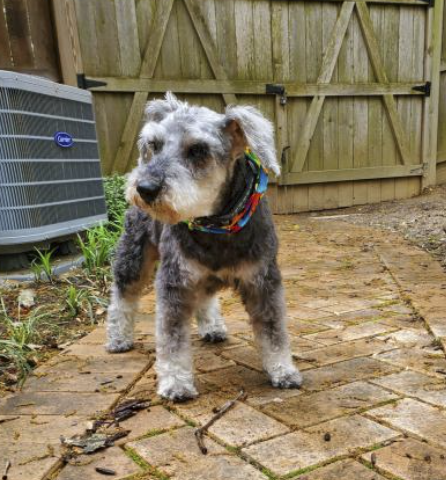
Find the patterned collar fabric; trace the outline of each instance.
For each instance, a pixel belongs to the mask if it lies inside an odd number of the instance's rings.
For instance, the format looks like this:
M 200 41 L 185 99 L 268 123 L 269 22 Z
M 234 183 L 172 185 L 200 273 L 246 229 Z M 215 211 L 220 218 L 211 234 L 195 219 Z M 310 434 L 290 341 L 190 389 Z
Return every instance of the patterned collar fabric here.
M 221 215 L 197 218 L 193 220 L 185 222 L 191 230 L 217 234 L 226 234 L 239 232 L 247 224 L 254 213 L 267 189 L 268 179 L 268 172 L 254 152 L 246 149 L 244 155 L 250 170 L 251 174 L 247 180 L 246 187 L 238 199 L 235 206 L 231 208 L 229 212 Z

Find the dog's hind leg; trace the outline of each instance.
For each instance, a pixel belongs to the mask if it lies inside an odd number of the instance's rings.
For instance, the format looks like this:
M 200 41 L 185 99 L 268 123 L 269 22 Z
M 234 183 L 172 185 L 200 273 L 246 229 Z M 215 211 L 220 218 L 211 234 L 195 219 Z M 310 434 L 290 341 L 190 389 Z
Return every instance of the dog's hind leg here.
M 111 291 L 111 301 L 108 309 L 107 326 L 107 340 L 106 349 L 113 353 L 123 352 L 131 349 L 133 345 L 135 315 L 139 299 L 144 288 L 148 283 L 153 272 L 158 255 L 157 249 L 150 239 L 150 231 L 153 221 L 141 211 L 133 208 L 127 212 L 125 230 L 119 242 L 113 267 L 114 273 L 114 281 Z
M 273 386 L 281 388 L 299 388 L 302 382 L 302 378 L 300 372 L 293 364 L 285 321 L 285 301 L 280 272 L 275 262 L 268 265 L 266 274 L 259 274 L 248 283 L 242 283 L 240 287 L 241 295 L 252 322 L 255 338 L 261 349 L 263 367 L 269 376 Z
M 221 314 L 219 300 L 216 295 L 211 295 L 203 298 L 199 304 L 196 315 L 199 335 L 204 341 L 215 343 L 225 341 L 227 336 L 227 331 L 224 319 Z

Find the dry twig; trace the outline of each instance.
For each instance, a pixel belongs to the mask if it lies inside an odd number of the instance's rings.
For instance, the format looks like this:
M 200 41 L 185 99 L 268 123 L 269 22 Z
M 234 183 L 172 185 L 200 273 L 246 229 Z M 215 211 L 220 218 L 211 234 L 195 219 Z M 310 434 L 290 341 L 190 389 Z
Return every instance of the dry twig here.
M 207 432 L 210 427 L 227 412 L 240 400 L 245 397 L 245 393 L 243 389 L 239 393 L 234 399 L 227 402 L 221 407 L 217 410 L 215 414 L 207 423 L 200 427 L 196 429 L 194 433 L 200 450 L 205 456 L 209 452 L 204 444 L 203 436 L 205 432 Z
M 11 466 L 11 462 L 8 460 L 5 467 L 3 477 L 2 475 L 2 480 L 7 480 L 8 478 L 8 472 Z

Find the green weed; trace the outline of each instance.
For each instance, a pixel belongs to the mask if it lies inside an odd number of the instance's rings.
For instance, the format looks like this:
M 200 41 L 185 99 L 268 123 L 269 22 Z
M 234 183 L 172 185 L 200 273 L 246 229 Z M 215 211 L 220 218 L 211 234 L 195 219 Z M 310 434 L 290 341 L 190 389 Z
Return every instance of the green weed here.
M 36 344 L 39 340 L 39 334 L 37 330 L 37 324 L 41 321 L 44 316 L 36 309 L 30 313 L 28 317 L 21 319 L 19 310 L 17 320 L 13 319 L 7 312 L 3 299 L 0 299 L 0 324 L 2 327 L 4 338 L 0 338 L 0 358 L 3 362 L 5 367 L 0 366 L 0 369 L 10 368 L 11 363 L 17 372 L 18 379 L 23 381 L 31 370 L 35 364 L 36 350 Z
M 53 284 L 53 277 L 52 256 L 55 250 L 48 250 L 44 252 L 36 248 L 35 249 L 38 256 L 34 259 L 31 264 L 31 270 L 33 271 L 36 281 L 39 281 L 43 278 L 47 278 L 45 279 Z
M 65 295 L 66 310 L 68 311 L 70 317 L 74 318 L 79 314 L 83 307 L 87 296 L 87 291 L 82 289 L 77 289 L 74 285 L 70 285 L 67 289 Z
M 111 230 L 104 224 L 102 224 L 86 231 L 84 237 L 78 236 L 78 244 L 84 257 L 84 268 L 89 276 L 93 276 L 98 281 L 105 283 L 109 276 L 108 265 L 109 267 L 114 251 L 115 247 L 120 235 L 120 230 Z
M 106 204 L 111 228 L 115 225 L 122 225 L 126 209 L 129 207 L 125 199 L 125 190 L 126 180 L 125 176 L 115 174 L 111 176 L 104 178 L 104 185 Z

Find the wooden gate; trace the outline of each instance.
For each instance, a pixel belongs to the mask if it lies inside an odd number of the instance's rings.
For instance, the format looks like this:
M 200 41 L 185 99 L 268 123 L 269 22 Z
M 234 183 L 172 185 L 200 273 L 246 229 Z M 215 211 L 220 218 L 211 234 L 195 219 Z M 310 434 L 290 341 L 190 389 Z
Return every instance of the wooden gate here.
M 339 207 L 405 197 L 418 193 L 422 187 L 435 182 L 435 154 L 432 159 L 430 134 L 437 121 L 430 100 L 431 82 L 440 46 L 433 33 L 442 16 L 442 0 L 194 0 L 75 0 L 82 61 L 81 84 L 94 91 L 104 171 L 128 171 L 136 160 L 135 141 L 146 101 L 170 89 L 188 101 L 222 110 L 227 103 L 247 103 L 256 105 L 276 123 L 278 152 L 282 160 L 283 174 L 271 192 L 276 213 Z

